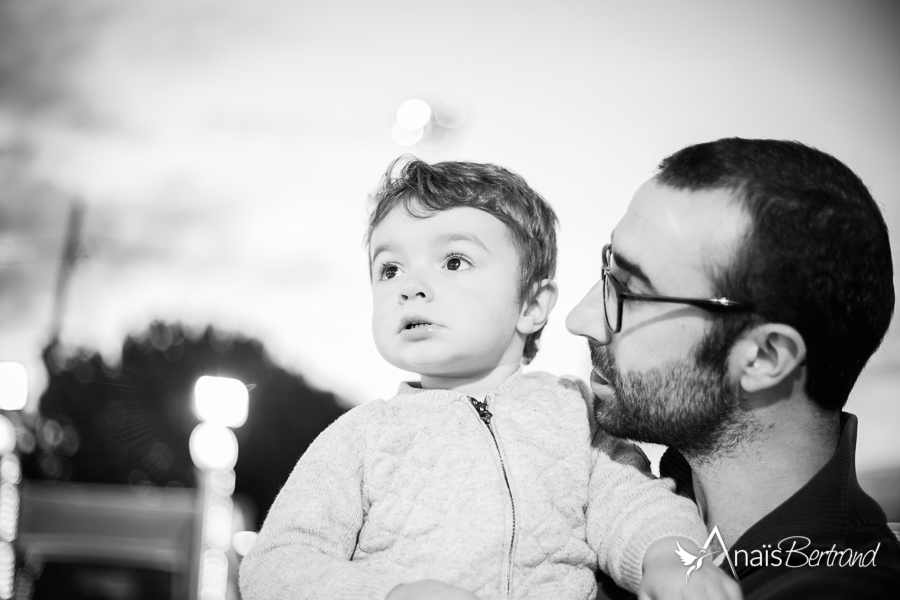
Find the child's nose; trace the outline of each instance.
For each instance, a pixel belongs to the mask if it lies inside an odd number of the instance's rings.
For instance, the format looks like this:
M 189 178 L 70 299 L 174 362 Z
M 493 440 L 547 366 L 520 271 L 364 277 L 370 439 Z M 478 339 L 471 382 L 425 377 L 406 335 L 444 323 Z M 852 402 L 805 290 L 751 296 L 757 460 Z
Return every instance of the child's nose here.
M 408 275 L 400 290 L 400 300 L 402 304 L 413 298 L 421 299 L 427 301 L 431 301 L 433 294 L 431 288 L 422 278 Z

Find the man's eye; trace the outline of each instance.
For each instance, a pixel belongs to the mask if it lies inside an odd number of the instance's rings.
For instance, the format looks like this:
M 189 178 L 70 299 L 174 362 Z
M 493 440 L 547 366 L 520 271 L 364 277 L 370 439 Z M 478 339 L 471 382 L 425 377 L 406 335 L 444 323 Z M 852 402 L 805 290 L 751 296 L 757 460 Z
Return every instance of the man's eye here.
M 445 264 L 447 269 L 453 271 L 461 270 L 465 270 L 471 267 L 471 263 L 464 256 L 460 255 L 450 255 L 446 260 Z

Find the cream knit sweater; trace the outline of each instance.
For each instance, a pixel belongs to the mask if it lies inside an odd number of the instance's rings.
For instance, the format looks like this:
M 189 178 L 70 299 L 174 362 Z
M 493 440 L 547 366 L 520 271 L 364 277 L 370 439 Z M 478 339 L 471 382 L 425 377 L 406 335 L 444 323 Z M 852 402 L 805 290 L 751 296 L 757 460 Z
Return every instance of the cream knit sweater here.
M 445 390 L 423 390 L 404 384 L 395 399 L 364 404 L 346 413 L 322 433 L 304 453 L 271 508 L 254 546 L 240 567 L 240 583 L 243 600 L 356 599 L 383 600 L 397 584 L 434 578 L 469 590 L 484 600 L 519 598 L 575 600 L 593 599 L 596 593 L 595 572 L 599 565 L 624 587 L 635 591 L 640 582 L 643 553 L 652 542 L 666 536 L 683 536 L 701 545 L 707 534 L 693 503 L 672 493 L 671 481 L 651 478 L 645 456 L 633 446 L 593 431 L 589 391 L 583 384 L 540 373 L 522 374 L 520 370 L 489 395 L 482 411 L 465 395 Z

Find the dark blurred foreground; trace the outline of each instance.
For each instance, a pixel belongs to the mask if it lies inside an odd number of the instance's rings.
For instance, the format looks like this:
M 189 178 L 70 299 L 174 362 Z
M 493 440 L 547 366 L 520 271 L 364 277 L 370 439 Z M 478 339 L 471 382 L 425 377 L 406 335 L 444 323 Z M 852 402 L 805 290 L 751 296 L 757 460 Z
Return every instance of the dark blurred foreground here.
M 185 598 L 197 587 L 193 570 L 199 511 L 196 473 L 188 449 L 188 439 L 198 420 L 192 409 L 194 383 L 203 375 L 234 377 L 250 387 L 249 420 L 235 431 L 239 444 L 235 489 L 234 531 L 256 530 L 299 456 L 319 432 L 345 411 L 332 394 L 313 389 L 300 377 L 274 365 L 258 341 L 209 328 L 198 331 L 157 321 L 148 330 L 124 341 L 121 364 L 107 365 L 97 353 L 70 351 L 53 344 L 44 352 L 51 382 L 41 399 L 38 416 L 18 418 L 19 452 L 22 460 L 21 515 L 17 552 L 21 572 L 19 597 L 97 599 Z

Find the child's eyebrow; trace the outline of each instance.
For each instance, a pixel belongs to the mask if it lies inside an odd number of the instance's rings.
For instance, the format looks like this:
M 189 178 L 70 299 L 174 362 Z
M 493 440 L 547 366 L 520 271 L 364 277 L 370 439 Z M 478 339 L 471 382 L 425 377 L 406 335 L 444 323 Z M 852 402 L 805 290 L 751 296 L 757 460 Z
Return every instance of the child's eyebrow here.
M 451 233 L 443 235 L 438 240 L 443 243 L 448 243 L 456 241 L 465 241 L 473 243 L 480 247 L 487 252 L 490 253 L 490 251 L 484 243 L 477 237 L 471 234 L 463 233 Z
M 388 243 L 383 243 L 376 247 L 371 255 L 370 264 L 374 262 L 378 255 L 382 252 L 391 251 L 395 249 L 395 245 Z

